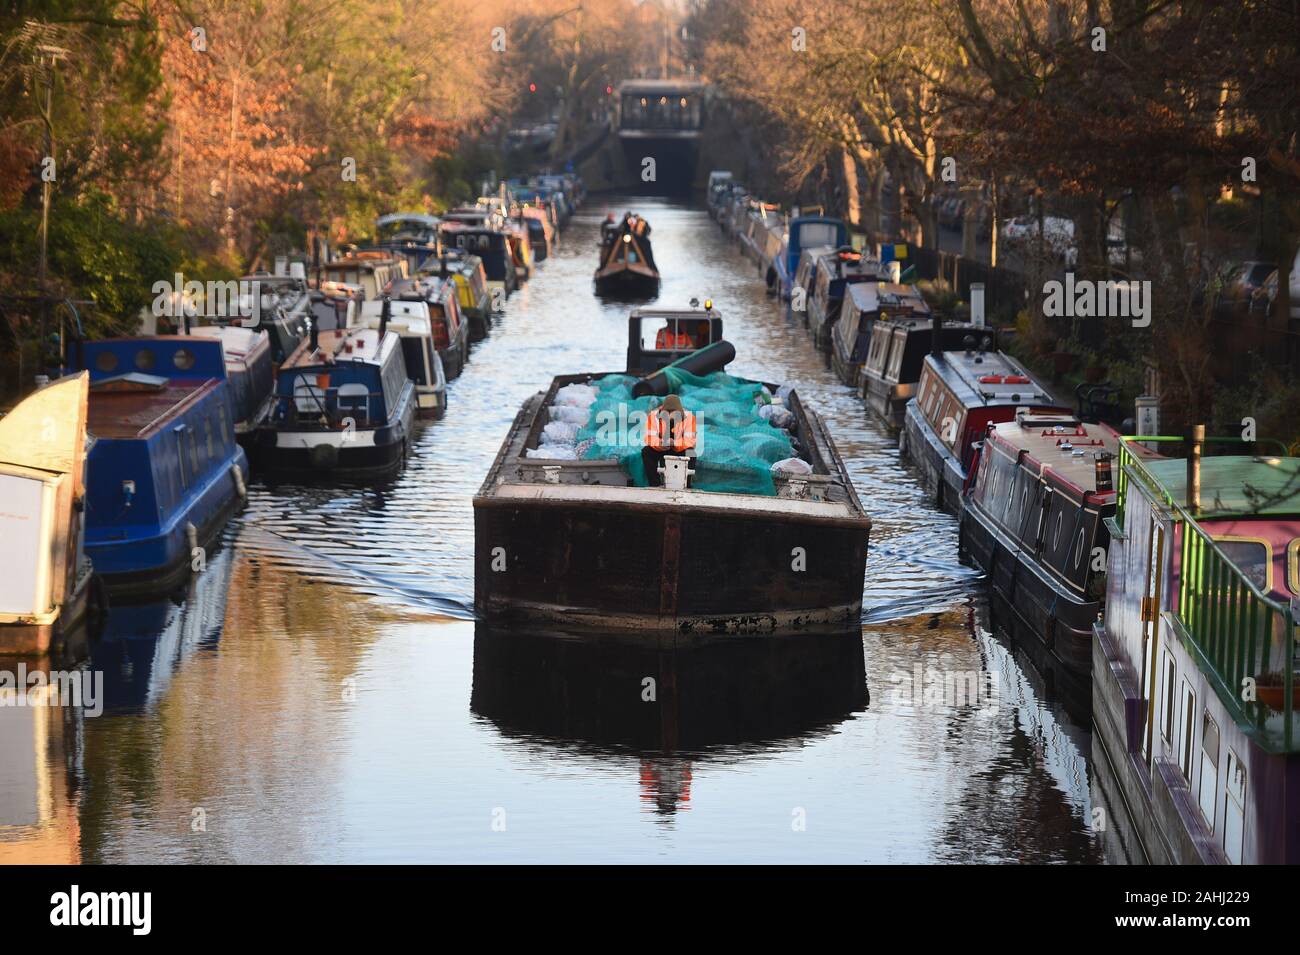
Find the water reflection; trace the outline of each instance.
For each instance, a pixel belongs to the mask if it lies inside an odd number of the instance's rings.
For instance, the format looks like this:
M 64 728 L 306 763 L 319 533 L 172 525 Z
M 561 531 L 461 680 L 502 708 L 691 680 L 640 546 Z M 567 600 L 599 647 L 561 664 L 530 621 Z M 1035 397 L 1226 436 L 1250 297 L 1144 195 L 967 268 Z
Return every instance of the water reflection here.
M 109 710 L 102 717 L 46 713 L 42 725 L 0 723 L 6 777 L 0 787 L 0 846 L 107 862 L 724 861 L 1095 861 L 1086 770 L 1087 720 L 1072 719 L 1051 697 L 1052 689 L 990 632 L 979 575 L 957 562 L 957 522 L 933 509 L 857 396 L 825 369 L 801 325 L 765 296 L 761 280 L 702 212 L 671 204 L 615 198 L 590 204 L 475 352 L 468 372 L 451 384 L 448 416 L 418 430 L 406 470 L 378 487 L 253 483 L 248 506 L 191 590 L 178 601 L 115 609 L 90 664 L 104 672 Z M 467 620 L 473 592 L 473 497 L 521 403 L 557 374 L 623 366 L 627 309 L 590 296 L 596 232 L 607 207 L 620 212 L 631 203 L 653 222 L 665 305 L 711 296 L 725 317 L 739 375 L 794 384 L 824 417 L 873 520 L 861 633 L 676 644 L 486 630 Z M 993 702 L 914 694 L 918 664 L 922 674 L 997 674 Z

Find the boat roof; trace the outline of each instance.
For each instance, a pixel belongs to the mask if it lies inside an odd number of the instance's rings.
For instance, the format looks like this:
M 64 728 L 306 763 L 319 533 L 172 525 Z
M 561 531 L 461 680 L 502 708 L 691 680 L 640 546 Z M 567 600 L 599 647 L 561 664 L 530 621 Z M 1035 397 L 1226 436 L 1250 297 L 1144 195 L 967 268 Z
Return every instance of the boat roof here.
M 817 268 L 831 273 L 833 278 L 841 278 L 860 275 L 875 276 L 883 275 L 880 261 L 862 253 L 846 248 L 823 247 L 824 252 L 817 257 Z M 924 309 L 920 314 L 928 314 L 929 308 L 913 285 L 891 286 L 887 283 L 883 283 L 889 288 L 900 288 L 909 290 L 908 298 L 919 298 Z
M 204 325 L 189 328 L 189 335 L 220 339 L 226 361 L 245 358 L 265 342 L 269 348 L 269 337 L 266 332 L 259 328 L 252 328 L 236 325 Z
M 991 443 L 1005 445 L 1017 456 L 1022 451 L 1045 469 L 1049 468 L 1082 493 L 1096 493 L 1096 476 L 1095 455 L 1100 452 L 1119 455 L 1119 435 L 1107 425 L 1081 422 L 1071 413 L 1057 413 L 1019 413 L 1015 420 L 993 426 L 989 439 Z
M 1245 515 L 1276 516 L 1300 514 L 1300 457 L 1254 457 L 1242 455 L 1204 456 L 1201 463 L 1201 508 L 1198 519 Z M 1164 459 L 1145 463 L 1146 468 L 1171 498 L 1179 504 L 1186 502 L 1187 465 L 1185 459 Z M 1129 441 L 1129 449 L 1135 448 L 1135 442 Z
M 178 416 L 184 409 L 197 401 L 205 394 L 219 387 L 219 381 L 212 379 L 188 379 L 166 378 L 133 372 L 96 382 L 91 385 L 87 428 L 95 437 L 127 440 L 144 438 Z
M 845 293 L 846 301 L 850 300 L 858 311 L 871 313 L 884 309 L 910 312 L 918 317 L 930 315 L 930 308 L 919 291 L 915 286 L 883 282 L 860 282 L 846 286 Z
M 409 302 L 392 304 L 412 307 L 399 312 L 395 307 L 388 321 L 388 328 L 403 337 L 427 337 L 431 335 L 431 322 L 427 306 L 422 303 Z M 364 314 L 360 327 L 378 329 L 381 319 L 380 315 L 367 309 Z
M 376 220 L 376 225 L 381 226 L 404 222 L 412 222 L 430 228 L 436 228 L 441 220 L 437 217 L 422 213 L 409 212 L 411 213 L 393 213 L 380 216 Z
M 652 93 L 664 93 L 679 90 L 685 92 L 697 91 L 704 88 L 706 84 L 701 80 L 685 78 L 678 79 L 630 79 L 621 81 L 618 85 L 617 90 L 618 94 L 643 92 Z
M 941 376 L 954 390 L 966 406 L 1014 404 L 1033 405 L 1055 404 L 1055 400 L 1049 391 L 1032 377 L 1026 369 L 1012 357 L 1001 351 L 981 351 L 973 350 L 946 350 L 938 356 L 930 354 L 925 361 L 933 363 Z M 1026 380 L 1000 381 L 982 380 L 1007 377 Z M 855 290 L 863 286 L 850 286 Z
M 429 319 L 430 313 L 428 302 L 423 299 L 413 299 L 390 299 L 390 319 L 403 318 Z M 378 320 L 382 314 L 383 302 L 379 300 L 371 300 L 362 304 L 362 317 L 367 321 L 371 318 Z
M 427 302 L 437 302 L 454 292 L 448 279 L 438 276 L 423 274 L 415 277 L 395 279 L 388 284 L 387 291 L 391 300 L 395 302 L 400 299 L 411 300 L 416 299 Z
M 363 251 L 348 257 L 339 258 L 323 264 L 322 269 L 327 272 L 354 269 L 368 269 L 372 271 L 386 265 L 397 265 L 398 259 L 390 257 L 380 257 Z
M 313 350 L 309 339 L 305 339 L 281 366 L 281 372 L 304 368 L 314 368 L 344 362 L 364 362 L 374 364 L 381 363 L 398 343 L 397 335 L 384 335 L 382 354 L 379 349 L 380 341 L 377 328 L 355 327 L 341 330 L 320 332 L 318 336 L 318 348 Z M 345 345 L 350 343 L 353 349 L 350 354 L 345 349 Z

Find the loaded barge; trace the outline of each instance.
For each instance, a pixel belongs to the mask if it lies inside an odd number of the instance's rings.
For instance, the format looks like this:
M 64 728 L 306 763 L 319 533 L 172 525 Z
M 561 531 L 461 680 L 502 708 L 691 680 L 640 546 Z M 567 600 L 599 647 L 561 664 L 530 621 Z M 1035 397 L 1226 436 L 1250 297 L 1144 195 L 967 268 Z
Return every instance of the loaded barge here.
M 634 311 L 629 323 L 629 373 L 561 375 L 523 404 L 474 502 L 476 609 L 482 617 L 608 630 L 672 630 L 680 632 L 763 632 L 854 627 L 859 622 L 870 523 L 822 420 L 792 390 L 703 371 L 708 354 L 735 354 L 720 337 L 721 318 L 711 311 L 652 312 Z M 646 414 L 670 388 L 699 420 L 697 453 L 666 457 L 663 488 L 641 466 Z M 681 334 L 713 339 L 700 351 L 682 353 Z M 675 363 L 656 373 L 666 359 Z

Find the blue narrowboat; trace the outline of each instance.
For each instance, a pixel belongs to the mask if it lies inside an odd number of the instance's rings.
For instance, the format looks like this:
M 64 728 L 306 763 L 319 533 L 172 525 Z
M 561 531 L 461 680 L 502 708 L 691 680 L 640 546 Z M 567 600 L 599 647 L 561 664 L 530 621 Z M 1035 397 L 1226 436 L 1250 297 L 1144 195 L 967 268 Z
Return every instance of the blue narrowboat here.
M 779 255 L 773 258 L 767 277 L 769 289 L 778 289 L 783 300 L 790 300 L 794 278 L 803 248 L 818 246 L 829 246 L 836 248 L 848 245 L 849 239 L 847 226 L 842 219 L 817 215 L 807 215 L 793 218 L 789 222 L 785 241 Z
M 247 458 L 236 440 L 222 342 L 190 336 L 159 336 L 85 342 L 80 345 L 80 364 L 91 374 L 88 429 L 95 439 L 88 458 L 85 550 L 110 591 L 119 596 L 146 596 L 168 592 L 190 575 L 195 547 L 207 547 L 245 497 Z
M 254 445 L 259 464 L 274 472 L 361 478 L 383 478 L 397 472 L 403 464 L 416 410 L 416 391 L 406 369 L 400 337 L 382 321 L 378 328 L 352 328 L 329 331 L 312 330 L 311 335 L 281 367 L 276 386 L 276 401 L 269 420 L 259 431 Z
M 485 223 L 478 225 L 463 221 L 453 220 L 448 217 L 440 224 L 440 237 L 446 247 L 459 250 L 476 255 L 481 259 L 487 276 L 489 289 L 501 289 L 506 297 L 519 287 L 520 277 L 517 271 L 511 245 L 506 233 Z

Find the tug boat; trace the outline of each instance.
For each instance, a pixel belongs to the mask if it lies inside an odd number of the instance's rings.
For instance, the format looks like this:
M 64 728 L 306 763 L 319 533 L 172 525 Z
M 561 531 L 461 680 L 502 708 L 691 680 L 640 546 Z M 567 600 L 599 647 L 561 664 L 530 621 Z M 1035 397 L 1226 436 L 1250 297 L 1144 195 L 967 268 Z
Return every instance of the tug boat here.
M 1005 605 L 1012 634 L 1045 672 L 1049 668 L 1082 682 L 1091 675 L 1093 626 L 1102 608 L 1106 583 L 1104 555 L 1111 544 L 1106 522 L 1115 514 L 1116 498 L 1110 463 L 1118 455 L 1119 435 L 1105 424 L 1085 424 L 1073 415 L 1017 413 L 1013 421 L 990 425 L 977 449 L 961 518 L 959 549 L 986 573 L 996 597 Z M 1144 458 L 1151 453 L 1138 449 Z
M 891 322 L 931 320 L 931 309 L 915 286 L 878 281 L 864 281 L 845 284 L 839 319 L 832 324 L 829 336 L 832 367 L 842 382 L 856 390 L 860 389 L 860 373 L 877 333 L 888 331 Z
M 80 363 L 90 374 L 88 427 L 95 440 L 88 457 L 85 550 L 112 595 L 138 599 L 168 593 L 190 576 L 195 548 L 208 548 L 246 496 L 247 456 L 235 439 L 226 362 L 221 341 L 194 336 L 161 336 L 79 343 Z
M 840 316 L 846 288 L 859 283 L 878 282 L 886 279 L 879 262 L 850 248 L 838 247 L 823 254 L 812 266 L 812 276 L 808 287 L 807 323 L 817 349 L 826 354 L 831 353 L 833 331 Z
M 676 311 L 638 310 L 629 318 L 628 375 L 587 373 L 560 376 L 523 404 L 475 499 L 475 605 L 481 617 L 551 623 L 571 628 L 724 633 L 854 627 L 859 624 L 870 523 L 822 420 L 789 388 L 732 378 L 717 370 L 735 351 L 721 336 L 721 317 L 708 308 Z M 645 412 L 657 399 L 630 396 L 671 392 L 700 417 L 698 454 L 664 458 L 665 486 L 648 486 L 641 459 Z
M 281 368 L 276 387 L 276 403 L 269 421 L 257 432 L 255 449 L 260 463 L 280 474 L 319 475 L 323 472 L 348 478 L 384 478 L 396 473 L 403 465 L 416 409 L 415 385 L 407 376 L 401 339 L 381 323 L 380 328 L 354 328 L 322 332 L 316 329 Z
M 49 653 L 86 614 L 92 578 L 92 567 L 83 550 L 88 387 L 89 375 L 84 371 L 41 387 L 0 419 L 0 538 L 6 543 L 0 553 L 0 654 L 35 656 Z
M 978 442 L 982 441 L 989 425 L 1011 421 L 1022 411 L 1067 416 L 1071 410 L 1058 404 L 1044 387 L 1037 383 L 1019 363 L 1004 353 L 991 350 L 991 336 L 977 342 L 972 337 L 966 351 L 938 351 L 926 356 L 916 396 L 906 406 L 904 430 L 900 438 L 900 454 L 911 458 L 920 471 L 922 484 L 941 507 L 959 515 Z M 931 336 L 932 343 L 943 340 L 941 334 Z
M 626 219 L 620 224 L 606 224 L 602 236 L 600 261 L 594 277 L 595 292 L 598 296 L 612 298 L 651 299 L 659 293 L 660 275 L 655 264 L 647 225 L 638 233 L 635 223 L 645 222 L 637 218 L 631 227 Z
M 1196 427 L 1191 438 L 1122 438 L 1117 471 L 1117 511 L 1109 523 L 1105 621 L 1093 627 L 1093 741 L 1094 803 L 1107 812 L 1103 846 L 1107 860 L 1154 864 L 1293 864 L 1300 861 L 1300 790 L 1293 784 L 1300 770 L 1300 741 L 1297 737 L 1297 641 L 1300 637 L 1300 458 L 1228 454 L 1202 457 L 1204 427 Z M 1186 458 L 1144 459 L 1137 442 L 1186 451 Z M 1209 439 L 1213 444 L 1240 444 L 1239 439 Z

